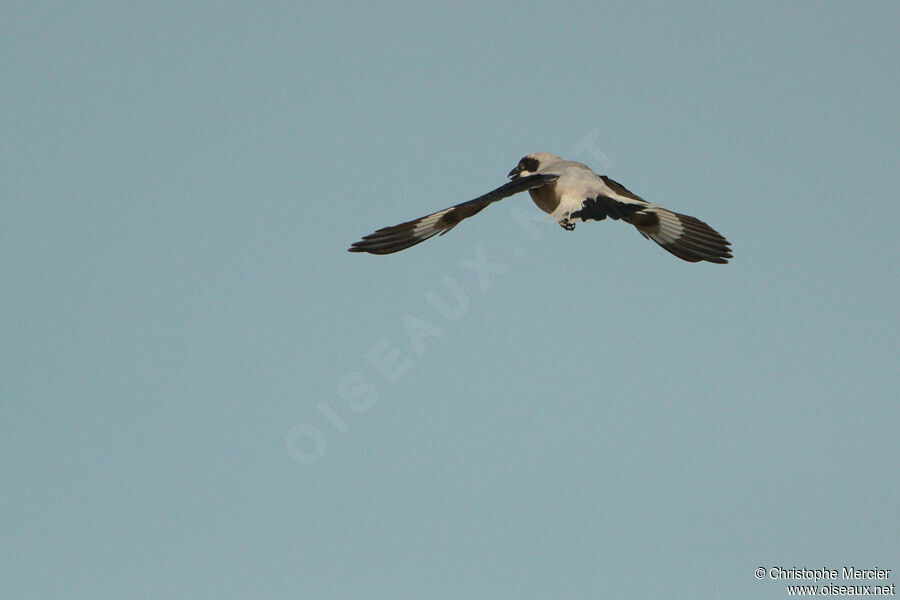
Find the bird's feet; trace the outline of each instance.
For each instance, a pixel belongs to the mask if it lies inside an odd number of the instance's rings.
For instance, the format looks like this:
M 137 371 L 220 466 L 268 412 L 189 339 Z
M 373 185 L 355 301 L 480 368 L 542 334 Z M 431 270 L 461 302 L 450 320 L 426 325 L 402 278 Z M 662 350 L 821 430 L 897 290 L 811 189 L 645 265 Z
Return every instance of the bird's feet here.
M 576 224 L 572 222 L 571 223 L 567 217 L 559 221 L 560 226 L 567 231 L 574 231 Z

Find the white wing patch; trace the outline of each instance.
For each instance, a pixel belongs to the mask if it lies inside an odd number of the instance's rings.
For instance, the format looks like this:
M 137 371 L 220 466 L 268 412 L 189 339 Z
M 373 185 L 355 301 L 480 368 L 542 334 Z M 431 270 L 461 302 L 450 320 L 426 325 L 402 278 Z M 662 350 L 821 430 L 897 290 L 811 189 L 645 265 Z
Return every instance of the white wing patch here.
M 421 239 L 426 239 L 443 230 L 449 231 L 450 230 L 440 226 L 438 224 L 442 216 L 454 209 L 450 208 L 432 214 L 422 218 L 415 224 L 411 235 Z
M 680 238 L 684 230 L 680 221 L 675 214 L 661 207 L 654 207 L 649 211 L 655 213 L 659 219 L 659 224 L 657 234 L 651 234 L 651 238 L 658 243 L 674 243 Z

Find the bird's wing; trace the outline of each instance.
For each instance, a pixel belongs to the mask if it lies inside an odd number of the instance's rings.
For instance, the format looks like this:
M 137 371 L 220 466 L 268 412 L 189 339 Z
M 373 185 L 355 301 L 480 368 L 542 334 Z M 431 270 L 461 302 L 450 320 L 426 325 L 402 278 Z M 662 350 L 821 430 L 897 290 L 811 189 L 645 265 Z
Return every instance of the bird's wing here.
M 725 264 L 732 257 L 729 241 L 707 224 L 694 217 L 673 212 L 661 207 L 653 205 L 633 215 L 630 221 L 644 237 L 651 239 L 667 251 L 688 262 L 708 261 L 714 263 Z
M 586 198 L 581 210 L 573 213 L 572 217 L 580 217 L 584 220 L 602 220 L 608 216 L 613 219 L 620 219 L 635 226 L 643 236 L 652 240 L 669 252 L 685 261 L 694 262 L 705 261 L 724 264 L 732 257 L 728 240 L 705 223 L 693 217 L 673 212 L 659 206 L 651 204 L 627 190 L 624 186 L 605 176 L 600 176 L 608 188 L 606 192 L 602 192 L 593 198 Z
M 380 229 L 352 244 L 348 251 L 353 252 L 367 252 L 373 254 L 390 254 L 410 247 L 438 234 L 442 235 L 454 227 L 462 220 L 476 214 L 490 204 L 517 193 L 552 183 L 559 177 L 554 174 L 534 174 L 514 180 L 480 197 L 405 223 Z

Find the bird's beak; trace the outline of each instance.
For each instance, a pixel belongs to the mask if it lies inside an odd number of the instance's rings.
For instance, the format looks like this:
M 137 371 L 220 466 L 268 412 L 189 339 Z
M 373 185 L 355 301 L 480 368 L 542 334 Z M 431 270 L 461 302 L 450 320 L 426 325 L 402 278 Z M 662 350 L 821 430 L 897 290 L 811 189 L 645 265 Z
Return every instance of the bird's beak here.
M 508 174 L 508 178 L 513 179 L 517 176 L 518 176 L 521 171 L 521 167 L 517 165 L 517 167 L 511 170 Z

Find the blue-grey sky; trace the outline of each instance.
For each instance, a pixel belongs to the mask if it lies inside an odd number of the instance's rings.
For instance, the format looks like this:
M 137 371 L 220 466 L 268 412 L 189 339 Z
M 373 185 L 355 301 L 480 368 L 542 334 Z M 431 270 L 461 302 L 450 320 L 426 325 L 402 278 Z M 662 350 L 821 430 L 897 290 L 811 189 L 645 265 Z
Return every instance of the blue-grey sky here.
M 899 573 L 898 478 L 898 121 L 900 7 L 896 2 L 630 3 L 360 3 L 6 2 L 0 9 L 0 226 L 2 230 L 2 412 L 0 418 L 0 581 L 8 598 L 782 598 L 786 582 L 754 577 L 756 567 L 883 567 Z M 525 194 L 492 206 L 446 235 L 392 256 L 350 255 L 345 248 L 366 233 L 470 199 L 500 185 L 521 156 L 539 150 L 586 162 L 647 199 L 709 222 L 733 242 L 735 258 L 728 266 L 682 263 L 620 222 L 585 223 L 570 233 L 539 217 Z

